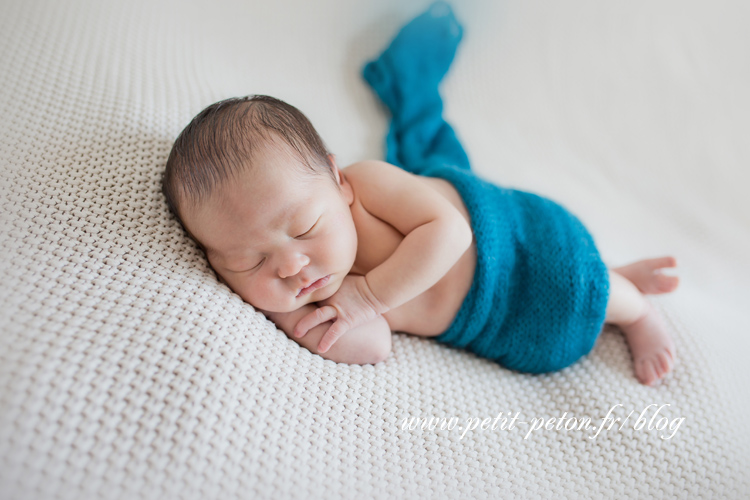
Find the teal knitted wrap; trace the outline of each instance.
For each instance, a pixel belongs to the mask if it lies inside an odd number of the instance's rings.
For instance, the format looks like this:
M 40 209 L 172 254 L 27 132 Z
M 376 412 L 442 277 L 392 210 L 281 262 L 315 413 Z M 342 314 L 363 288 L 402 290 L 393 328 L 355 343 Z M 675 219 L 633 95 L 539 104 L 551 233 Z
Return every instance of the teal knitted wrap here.
M 555 202 L 527 192 L 499 187 L 479 178 L 472 172 L 465 152 L 451 127 L 442 117 L 442 100 L 438 92 L 438 85 L 451 64 L 463 32 L 450 8 L 445 3 L 437 3 L 402 29 L 387 49 L 364 69 L 364 77 L 391 112 L 392 118 L 387 140 L 387 160 L 415 174 L 442 178 L 452 183 L 461 196 L 469 212 L 477 250 L 477 262 L 473 283 L 452 324 L 436 340 L 496 361 L 508 368 L 529 373 L 551 372 L 569 366 L 591 350 L 603 326 L 609 291 L 608 273 L 590 234 L 577 218 Z
M 435 339 L 440 342 L 469 350 L 480 356 L 495 360 L 507 368 L 530 373 L 549 372 L 565 368 L 591 351 L 603 325 L 609 290 L 608 272 L 589 233 L 577 218 L 553 201 L 522 191 L 501 188 L 480 179 L 467 170 L 445 165 L 424 170 L 422 175 L 444 178 L 453 184 L 460 194 L 469 212 L 477 249 L 477 263 L 473 283 L 456 317 L 448 330 Z

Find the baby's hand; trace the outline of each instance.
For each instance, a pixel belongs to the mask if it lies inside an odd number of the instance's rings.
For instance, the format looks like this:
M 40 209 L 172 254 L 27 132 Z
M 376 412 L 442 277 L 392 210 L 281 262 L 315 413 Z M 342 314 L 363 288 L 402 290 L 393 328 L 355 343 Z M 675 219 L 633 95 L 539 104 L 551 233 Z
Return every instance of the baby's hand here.
M 339 290 L 331 297 L 319 303 L 321 307 L 303 317 L 297 324 L 293 333 L 296 338 L 301 338 L 311 329 L 324 322 L 336 319 L 320 340 L 317 352 L 324 353 L 345 333 L 351 329 L 364 324 L 387 312 L 389 308 L 379 301 L 369 288 L 364 276 L 350 274 L 345 277 Z

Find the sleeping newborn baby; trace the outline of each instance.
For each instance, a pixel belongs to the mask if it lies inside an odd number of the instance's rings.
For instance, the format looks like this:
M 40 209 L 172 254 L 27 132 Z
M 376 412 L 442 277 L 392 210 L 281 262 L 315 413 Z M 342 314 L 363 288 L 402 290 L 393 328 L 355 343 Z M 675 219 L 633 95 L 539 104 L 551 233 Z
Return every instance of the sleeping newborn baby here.
M 474 175 L 450 126 L 444 121 L 437 86 L 451 61 L 461 32 L 451 11 L 427 12 L 408 25 L 380 58 L 367 66 L 365 77 L 394 115 L 389 140 L 389 162 L 362 161 L 341 169 L 307 118 L 293 106 L 268 96 L 234 98 L 215 103 L 199 113 L 177 138 L 168 160 L 162 187 L 171 210 L 203 251 L 219 279 L 301 345 L 329 360 L 363 365 L 384 360 L 391 350 L 392 330 L 426 337 L 470 351 L 518 371 L 533 373 L 555 371 L 570 365 L 590 351 L 605 322 L 621 327 L 631 351 L 638 381 L 650 385 L 671 371 L 675 358 L 674 344 L 659 316 L 643 295 L 669 292 L 677 288 L 678 278 L 661 274 L 660 269 L 677 265 L 672 257 L 645 260 L 608 271 L 591 237 L 579 220 L 556 203 L 533 194 L 495 186 Z M 435 64 L 422 64 L 415 81 L 402 64 L 411 55 Z

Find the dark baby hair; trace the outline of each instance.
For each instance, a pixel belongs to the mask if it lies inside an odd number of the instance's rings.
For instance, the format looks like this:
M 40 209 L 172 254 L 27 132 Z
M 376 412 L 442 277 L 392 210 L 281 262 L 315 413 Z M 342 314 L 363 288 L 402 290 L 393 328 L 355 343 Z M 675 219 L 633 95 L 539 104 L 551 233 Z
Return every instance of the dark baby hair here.
M 274 138 L 280 139 L 295 151 L 311 173 L 333 175 L 328 158 L 329 153 L 324 143 L 308 119 L 296 108 L 278 99 L 262 94 L 222 100 L 207 107 L 196 116 L 178 136 L 169 155 L 162 181 L 162 189 L 169 208 L 184 227 L 180 210 L 183 203 L 198 203 L 212 194 L 215 188 L 230 178 L 239 174 L 249 166 L 255 152 Z

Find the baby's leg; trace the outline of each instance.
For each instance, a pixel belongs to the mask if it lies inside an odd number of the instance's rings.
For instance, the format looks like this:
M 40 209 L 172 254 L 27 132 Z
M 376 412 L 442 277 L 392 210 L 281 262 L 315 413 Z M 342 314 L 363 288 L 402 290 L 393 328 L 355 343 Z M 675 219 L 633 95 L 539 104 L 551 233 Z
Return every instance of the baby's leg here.
M 607 306 L 605 322 L 618 325 L 624 333 L 634 360 L 636 376 L 641 383 L 650 385 L 671 371 L 675 360 L 675 348 L 671 338 L 657 311 L 645 299 L 641 291 L 648 293 L 664 293 L 677 287 L 676 281 L 666 285 L 662 280 L 664 276 L 654 271 L 661 267 L 673 267 L 674 261 L 657 263 L 660 259 L 653 259 L 639 262 L 610 271 L 610 298 Z M 624 269 L 627 274 L 627 278 L 620 273 L 620 269 Z

